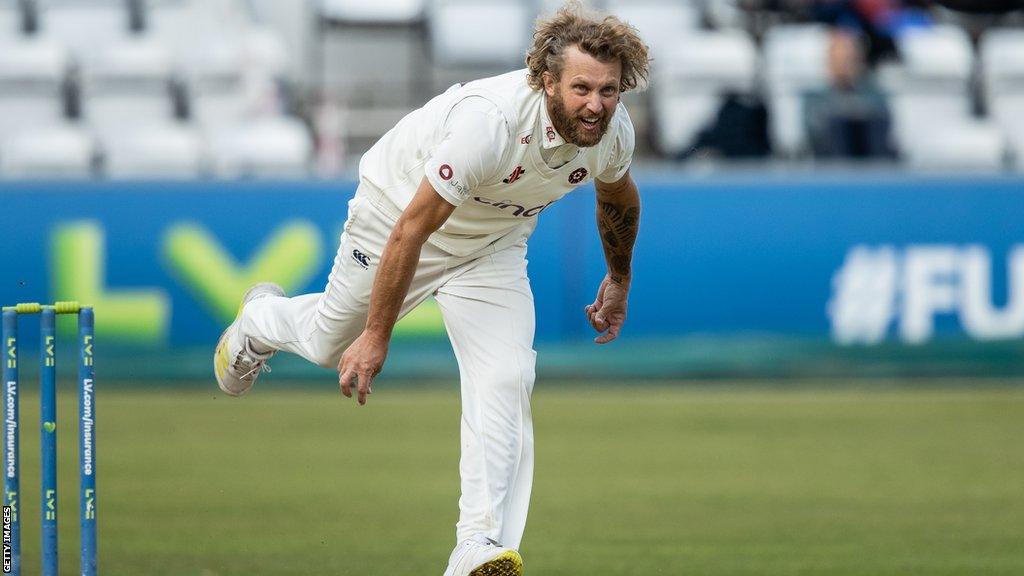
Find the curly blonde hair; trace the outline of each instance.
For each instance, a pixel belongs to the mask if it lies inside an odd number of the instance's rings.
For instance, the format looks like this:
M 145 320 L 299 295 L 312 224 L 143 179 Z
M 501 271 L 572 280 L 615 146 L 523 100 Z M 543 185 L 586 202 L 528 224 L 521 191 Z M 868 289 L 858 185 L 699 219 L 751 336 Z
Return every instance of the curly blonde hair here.
M 564 63 L 564 50 L 573 45 L 602 62 L 621 61 L 620 93 L 647 86 L 650 62 L 649 49 L 640 38 L 635 28 L 614 16 L 606 16 L 586 11 L 578 0 L 572 0 L 564 5 L 552 18 L 539 19 L 535 28 L 532 45 L 527 53 L 528 84 L 536 90 L 543 90 L 543 72 L 550 71 L 556 79 L 560 78 Z

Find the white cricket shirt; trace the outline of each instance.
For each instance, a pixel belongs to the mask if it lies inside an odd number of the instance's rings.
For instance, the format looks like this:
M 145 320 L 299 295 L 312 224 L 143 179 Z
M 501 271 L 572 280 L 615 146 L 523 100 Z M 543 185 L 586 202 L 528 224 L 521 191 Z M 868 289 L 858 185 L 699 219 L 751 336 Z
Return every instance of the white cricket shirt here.
M 544 93 L 528 87 L 526 69 L 454 86 L 406 116 L 362 157 L 359 168 L 361 182 L 360 193 L 391 219 L 397 220 L 413 197 L 421 180 L 426 177 L 438 194 L 457 207 L 443 226 L 428 241 L 454 256 L 466 256 L 504 238 L 515 240 L 527 237 L 535 228 L 538 215 L 571 190 L 596 178 L 608 183 L 619 180 L 629 167 L 634 149 L 634 129 L 624 106 L 620 102 L 603 138 L 596 146 L 580 148 L 566 142 L 553 127 L 547 113 Z

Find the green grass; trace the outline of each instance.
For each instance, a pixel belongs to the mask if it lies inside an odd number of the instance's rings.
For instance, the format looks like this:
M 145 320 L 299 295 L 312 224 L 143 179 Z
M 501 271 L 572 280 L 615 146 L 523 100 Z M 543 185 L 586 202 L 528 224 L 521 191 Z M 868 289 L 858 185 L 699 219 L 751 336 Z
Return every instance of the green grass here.
M 961 575 L 1024 575 L 1024 390 L 1019 388 L 797 389 L 620 386 L 588 388 L 541 382 L 534 399 L 538 462 L 531 516 L 522 550 L 529 575 Z M 381 381 L 368 407 L 359 408 L 330 389 L 291 391 L 286 383 L 266 382 L 250 396 L 233 400 L 211 390 L 101 390 L 98 405 L 100 567 L 102 575 L 441 575 L 450 549 L 457 515 L 458 395 L 451 387 L 390 387 Z M 77 572 L 77 508 L 72 398 L 61 404 L 61 573 Z M 25 397 L 22 405 L 25 574 L 38 574 L 37 398 Z

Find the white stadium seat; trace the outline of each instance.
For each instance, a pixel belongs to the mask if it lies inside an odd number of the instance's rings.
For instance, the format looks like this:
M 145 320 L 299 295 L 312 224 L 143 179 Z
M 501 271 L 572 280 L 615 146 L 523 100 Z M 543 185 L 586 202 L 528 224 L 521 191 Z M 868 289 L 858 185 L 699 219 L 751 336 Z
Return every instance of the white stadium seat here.
M 433 0 L 430 5 L 428 17 L 434 61 L 443 66 L 480 65 L 509 66 L 521 66 L 526 48 L 530 39 L 534 14 L 532 7 L 518 0 Z
M 64 114 L 63 84 L 68 68 L 67 51 L 60 45 L 47 38 L 28 36 L 10 40 L 0 45 L 0 134 L 8 134 L 23 128 L 63 123 Z
M 0 44 L 4 44 L 21 35 L 22 18 L 17 0 L 0 0 Z
M 980 46 L 984 92 L 988 111 L 1008 139 L 1018 168 L 1024 168 L 1024 29 L 993 29 L 983 35 Z
M 655 60 L 672 46 L 680 36 L 696 31 L 700 24 L 700 10 L 697 2 L 693 0 L 609 0 L 604 7 L 606 11 L 617 16 L 637 28 L 641 36 L 651 49 Z
M 187 65 L 193 50 L 193 46 L 197 43 L 199 34 L 197 23 L 204 19 L 199 6 L 190 0 L 147 0 L 146 31 L 169 48 L 173 55 L 175 65 L 181 67 Z
M 7 136 L 0 144 L 0 178 L 87 178 L 92 175 L 94 146 L 92 138 L 82 128 L 69 124 L 48 124 Z
M 200 177 L 203 167 L 203 154 L 197 131 L 185 125 L 167 122 L 137 126 L 128 130 L 104 133 L 101 142 L 104 154 L 105 173 L 109 178 L 128 179 L 186 179 Z
M 1005 139 L 1000 131 L 993 123 L 973 120 L 941 122 L 929 131 L 913 134 L 904 154 L 909 166 L 918 169 L 943 171 L 956 170 L 1000 170 L 1003 166 L 1006 153 Z
M 68 48 L 73 59 L 81 63 L 87 63 L 99 53 L 105 50 L 108 44 L 122 42 L 129 34 L 130 20 L 126 2 L 122 0 L 40 0 L 40 29 L 42 33 L 58 41 Z
M 204 130 L 234 124 L 257 112 L 275 111 L 278 103 L 275 80 L 286 75 L 289 59 L 289 53 L 281 37 L 271 29 L 253 24 L 243 5 L 234 0 L 149 0 L 149 32 L 172 49 L 175 71 L 185 84 L 191 114 Z
M 911 28 L 898 37 L 897 42 L 900 58 L 910 78 L 928 81 L 949 81 L 962 82 L 969 78 L 974 60 L 969 38 L 962 28 L 950 25 L 938 25 L 927 28 Z
M 225 42 L 207 44 L 207 61 L 187 71 L 187 78 L 191 115 L 204 131 L 220 127 L 234 125 L 255 113 L 254 107 L 248 96 L 241 47 L 236 44 Z
M 170 92 L 171 60 L 168 50 L 162 45 L 151 38 L 143 36 L 125 40 L 120 43 L 108 45 L 107 49 L 97 53 L 93 63 L 83 68 L 82 103 L 84 116 L 88 123 L 97 131 L 117 130 L 140 123 L 171 120 L 173 116 L 173 103 Z
M 773 148 L 778 154 L 791 157 L 804 153 L 807 148 L 807 135 L 804 121 L 803 96 L 808 91 L 824 88 L 828 83 L 827 58 L 829 39 L 827 27 L 816 25 L 784 25 L 771 28 L 766 34 L 763 53 L 769 115 L 769 132 Z
M 885 87 L 889 93 L 895 139 L 899 150 L 909 159 L 918 155 L 911 147 L 928 144 L 931 132 L 938 131 L 946 132 L 946 125 L 961 126 L 972 126 L 969 85 L 974 59 L 969 39 L 964 31 L 956 27 L 943 25 L 922 29 L 914 29 L 903 34 L 897 41 L 901 62 Z
M 269 178 L 299 178 L 308 177 L 313 153 L 312 141 L 306 127 L 299 121 L 291 118 L 267 117 L 218 132 L 210 141 L 210 150 L 214 174 L 219 177 L 231 178 L 246 177 Z
M 246 70 L 253 69 L 270 77 L 279 78 L 286 76 L 291 62 L 291 58 L 287 44 L 282 36 L 269 27 L 259 26 L 254 26 L 247 31 L 243 39 L 243 50 L 246 60 Z
M 424 14 L 425 0 L 375 0 L 371 2 L 363 0 L 321 0 L 319 8 L 321 17 L 334 21 L 346 23 L 387 24 L 409 24 L 421 20 Z
M 540 11 L 541 15 L 548 16 L 552 15 L 565 4 L 565 0 L 541 0 L 540 7 Z
M 176 66 L 182 70 L 187 71 L 203 64 L 208 47 L 222 43 L 229 44 L 241 44 L 246 31 L 252 23 L 244 3 L 239 0 L 147 0 L 147 31 L 167 46 L 172 52 Z
M 654 116 L 658 125 L 656 133 L 659 148 L 664 154 L 677 155 L 690 147 L 697 132 L 713 120 L 721 104 L 724 94 L 730 92 L 747 94 L 753 91 L 758 51 L 751 38 L 743 31 L 702 32 L 684 36 L 667 52 L 654 72 L 651 97 Z

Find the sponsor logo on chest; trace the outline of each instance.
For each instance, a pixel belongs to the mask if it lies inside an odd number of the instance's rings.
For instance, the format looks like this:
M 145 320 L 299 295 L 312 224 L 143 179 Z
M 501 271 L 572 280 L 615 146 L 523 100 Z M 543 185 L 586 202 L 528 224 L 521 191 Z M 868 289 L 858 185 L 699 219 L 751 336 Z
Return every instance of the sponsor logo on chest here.
M 550 201 L 545 204 L 528 208 L 520 204 L 516 204 L 510 200 L 495 200 L 480 196 L 476 196 L 472 199 L 479 204 L 491 206 L 516 217 L 522 217 L 527 218 L 536 216 L 549 206 L 554 203 L 554 200 Z

